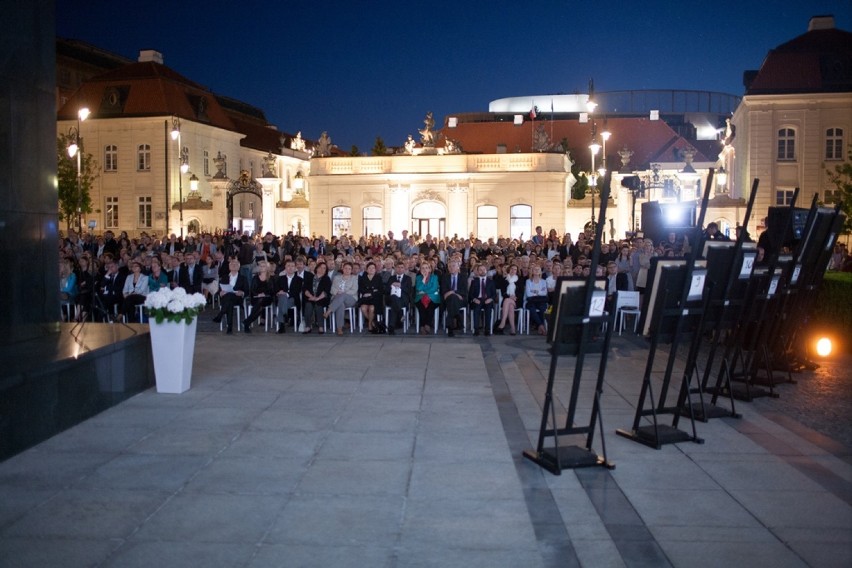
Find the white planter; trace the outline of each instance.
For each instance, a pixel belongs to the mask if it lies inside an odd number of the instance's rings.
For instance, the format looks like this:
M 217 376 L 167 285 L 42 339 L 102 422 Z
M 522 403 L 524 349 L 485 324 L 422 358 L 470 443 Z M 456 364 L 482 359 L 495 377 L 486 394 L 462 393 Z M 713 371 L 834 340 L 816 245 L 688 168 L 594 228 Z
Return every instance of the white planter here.
M 150 322 L 150 331 L 152 346 L 157 392 L 180 394 L 190 389 L 197 322 L 197 317 L 190 324 L 169 322 L 158 323 L 151 317 Z

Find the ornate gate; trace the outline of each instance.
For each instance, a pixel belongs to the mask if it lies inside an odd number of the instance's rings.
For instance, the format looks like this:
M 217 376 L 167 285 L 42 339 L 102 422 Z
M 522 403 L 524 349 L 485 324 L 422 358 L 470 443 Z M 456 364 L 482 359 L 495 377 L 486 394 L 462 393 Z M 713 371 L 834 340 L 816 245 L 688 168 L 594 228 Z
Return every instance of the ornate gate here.
M 234 211 L 233 213 L 234 197 L 237 195 L 247 193 L 257 196 L 259 201 L 258 213 L 255 217 L 258 221 L 256 229 L 259 233 L 263 225 L 263 215 L 262 206 L 263 202 L 262 189 L 262 185 L 256 180 L 252 178 L 247 170 L 241 170 L 239 179 L 231 180 L 227 187 L 227 203 L 228 225 L 229 229 L 233 229 Z

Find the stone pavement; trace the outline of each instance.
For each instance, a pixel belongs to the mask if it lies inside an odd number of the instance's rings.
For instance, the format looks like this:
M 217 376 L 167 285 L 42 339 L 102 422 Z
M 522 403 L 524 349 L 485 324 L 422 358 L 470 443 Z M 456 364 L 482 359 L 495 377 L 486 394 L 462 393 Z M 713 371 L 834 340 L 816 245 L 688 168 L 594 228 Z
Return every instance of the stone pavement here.
M 556 477 L 520 456 L 536 442 L 549 359 L 542 338 L 529 336 L 476 338 L 285 335 L 258 333 L 228 337 L 212 330 L 198 334 L 192 390 L 180 395 L 157 395 L 152 389 L 0 464 L 0 566 L 247 566 L 445 567 L 684 566 L 852 566 L 852 460 L 848 449 L 772 409 L 772 401 L 737 405 L 743 419 L 718 419 L 697 426 L 705 444 L 683 443 L 654 450 L 613 434 L 632 423 L 646 352 L 641 340 L 616 338 L 602 398 L 607 456 L 617 467 L 569 470 Z M 561 359 L 556 389 L 558 408 L 567 403 L 573 359 Z M 581 410 L 588 412 L 591 388 L 583 385 Z M 800 375 L 800 384 L 782 388 L 806 389 L 808 376 Z

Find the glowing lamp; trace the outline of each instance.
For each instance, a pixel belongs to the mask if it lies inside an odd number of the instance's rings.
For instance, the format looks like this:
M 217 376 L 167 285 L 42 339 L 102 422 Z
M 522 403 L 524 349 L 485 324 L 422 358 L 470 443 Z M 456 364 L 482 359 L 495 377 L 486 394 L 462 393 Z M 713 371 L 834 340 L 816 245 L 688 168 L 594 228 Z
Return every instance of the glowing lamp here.
M 822 337 L 817 341 L 816 346 L 816 353 L 821 357 L 827 357 L 831 354 L 832 348 L 832 343 L 830 339 L 826 337 Z

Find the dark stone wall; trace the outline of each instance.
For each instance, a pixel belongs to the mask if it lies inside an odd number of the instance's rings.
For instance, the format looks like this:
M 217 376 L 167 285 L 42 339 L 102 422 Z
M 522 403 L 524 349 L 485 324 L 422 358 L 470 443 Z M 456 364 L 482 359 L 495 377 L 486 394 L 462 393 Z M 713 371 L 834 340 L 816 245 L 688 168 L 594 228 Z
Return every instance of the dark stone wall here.
M 50 332 L 59 318 L 57 232 L 55 68 L 55 13 L 53 0 L 30 0 L 26 2 L 0 0 L 0 8 L 5 24 L 0 35 L 0 258 L 4 267 L 0 285 L 0 348 L 6 348 L 18 342 Z

